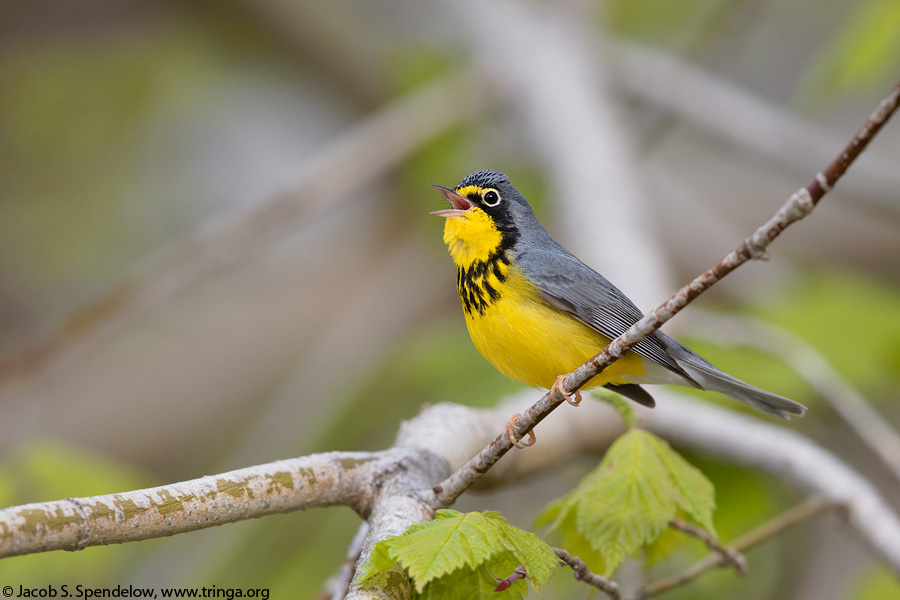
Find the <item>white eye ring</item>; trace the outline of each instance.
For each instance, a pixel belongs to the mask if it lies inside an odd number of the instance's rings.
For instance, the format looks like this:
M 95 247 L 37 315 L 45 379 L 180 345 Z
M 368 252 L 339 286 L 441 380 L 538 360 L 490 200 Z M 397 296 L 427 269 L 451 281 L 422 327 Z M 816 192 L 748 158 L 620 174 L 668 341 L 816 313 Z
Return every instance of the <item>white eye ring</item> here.
M 498 191 L 494 189 L 489 189 L 484 191 L 482 195 L 482 199 L 485 205 L 492 207 L 496 206 L 500 203 L 501 199 L 500 195 Z

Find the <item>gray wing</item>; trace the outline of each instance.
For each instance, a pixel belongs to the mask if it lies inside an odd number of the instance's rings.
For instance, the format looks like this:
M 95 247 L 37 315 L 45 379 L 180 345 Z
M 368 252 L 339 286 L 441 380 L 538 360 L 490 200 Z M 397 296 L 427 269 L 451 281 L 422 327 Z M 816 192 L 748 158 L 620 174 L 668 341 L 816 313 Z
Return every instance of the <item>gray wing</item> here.
M 604 277 L 583 263 L 573 255 L 554 242 L 550 248 L 530 248 L 520 253 L 516 258 L 516 264 L 538 288 L 543 299 L 551 305 L 572 315 L 584 324 L 611 339 L 616 338 L 645 315 L 616 287 Z M 667 337 L 657 331 L 638 343 L 633 350 L 639 355 L 656 363 L 677 374 L 696 387 L 702 388 L 675 360 L 668 350 Z

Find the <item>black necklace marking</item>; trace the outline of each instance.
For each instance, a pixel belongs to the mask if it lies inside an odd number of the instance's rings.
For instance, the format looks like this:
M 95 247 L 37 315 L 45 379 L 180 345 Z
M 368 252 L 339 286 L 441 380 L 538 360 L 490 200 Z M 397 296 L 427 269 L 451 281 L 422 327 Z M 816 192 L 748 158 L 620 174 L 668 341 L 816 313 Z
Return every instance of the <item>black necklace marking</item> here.
M 458 291 L 466 313 L 471 315 L 475 312 L 483 316 L 486 310 L 501 297 L 501 292 L 489 283 L 489 278 L 491 274 L 500 284 L 506 281 L 505 267 L 509 267 L 510 261 L 505 250 L 501 245 L 484 261 L 478 260 L 466 267 L 458 267 Z

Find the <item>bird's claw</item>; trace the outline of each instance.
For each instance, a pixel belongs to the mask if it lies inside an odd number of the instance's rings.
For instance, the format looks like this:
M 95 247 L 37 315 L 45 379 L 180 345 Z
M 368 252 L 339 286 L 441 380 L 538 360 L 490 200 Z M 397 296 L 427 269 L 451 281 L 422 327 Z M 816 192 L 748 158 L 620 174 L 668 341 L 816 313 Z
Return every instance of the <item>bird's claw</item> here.
M 523 449 L 534 445 L 536 441 L 536 437 L 533 431 L 528 432 L 528 442 L 523 442 L 518 439 L 514 431 L 518 428 L 517 421 L 521 414 L 517 413 L 512 416 L 506 425 L 505 430 L 505 434 L 516 448 Z
M 570 394 L 565 391 L 565 381 L 566 375 L 559 375 L 551 389 L 551 392 L 557 392 L 563 396 L 570 405 L 578 407 L 582 401 L 581 391 L 577 390 Z

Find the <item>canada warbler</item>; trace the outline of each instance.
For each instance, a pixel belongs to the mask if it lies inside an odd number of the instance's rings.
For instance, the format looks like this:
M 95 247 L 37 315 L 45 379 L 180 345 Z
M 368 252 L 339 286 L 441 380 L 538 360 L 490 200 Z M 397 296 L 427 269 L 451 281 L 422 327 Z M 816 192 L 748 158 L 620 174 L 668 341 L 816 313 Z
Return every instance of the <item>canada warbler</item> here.
M 502 173 L 482 170 L 466 177 L 453 189 L 433 185 L 450 201 L 452 208 L 431 213 L 446 218 L 443 238 L 458 269 L 458 288 L 469 332 L 476 349 L 503 374 L 530 386 L 550 389 L 557 386 L 565 395 L 560 376 L 571 372 L 644 316 L 641 312 L 619 289 L 556 242 L 539 223 L 525 199 Z M 604 386 L 642 404 L 653 407 L 656 402 L 639 384 L 676 384 L 716 391 L 770 414 L 787 419 L 791 415 L 803 416 L 805 406 L 755 387 L 726 374 L 683 345 L 658 330 L 637 344 L 630 352 L 589 381 L 585 387 Z

